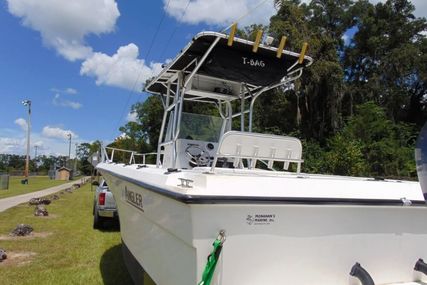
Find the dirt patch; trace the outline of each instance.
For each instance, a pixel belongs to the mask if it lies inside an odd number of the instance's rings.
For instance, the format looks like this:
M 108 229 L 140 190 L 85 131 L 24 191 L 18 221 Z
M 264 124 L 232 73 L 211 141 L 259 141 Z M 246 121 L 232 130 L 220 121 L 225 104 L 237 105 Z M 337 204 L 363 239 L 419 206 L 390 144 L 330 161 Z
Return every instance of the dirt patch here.
M 35 252 L 21 252 L 7 251 L 7 259 L 6 259 L 1 262 L 0 263 L 0 267 L 5 266 L 22 266 L 30 263 L 36 254 Z
M 4 235 L 0 235 L 0 241 L 21 240 L 31 240 L 35 238 L 45 238 L 53 234 L 50 232 L 32 232 L 30 235 L 26 236 L 16 236 Z M 44 218 L 48 218 L 50 217 L 46 217 Z

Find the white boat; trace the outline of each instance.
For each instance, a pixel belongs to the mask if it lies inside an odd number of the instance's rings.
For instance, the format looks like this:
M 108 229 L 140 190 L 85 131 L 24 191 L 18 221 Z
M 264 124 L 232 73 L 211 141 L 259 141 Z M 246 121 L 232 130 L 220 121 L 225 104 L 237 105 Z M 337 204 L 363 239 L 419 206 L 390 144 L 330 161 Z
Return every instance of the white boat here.
M 159 285 L 192 285 L 204 280 L 201 284 L 230 285 L 259 285 L 288 284 L 292 285 L 401 284 L 427 284 L 427 266 L 421 259 L 427 259 L 427 209 L 422 190 L 418 182 L 308 174 L 301 172 L 302 146 L 298 138 L 252 133 L 252 113 L 255 100 L 265 91 L 282 86 L 289 87 L 313 61 L 303 50 L 297 53 L 252 42 L 213 32 L 205 32 L 197 35 L 163 71 L 146 86 L 147 91 L 161 97 L 165 110 L 160 134 L 156 165 L 145 164 L 145 154 L 143 163 L 135 163 L 139 154 L 130 151 L 128 163 L 116 163 L 118 150 L 105 148 L 103 161 L 97 167 L 108 182 L 117 202 L 124 250 L 129 270 L 133 273 L 134 280 L 138 280 L 142 269 Z M 195 102 L 209 104 L 216 107 L 216 115 L 190 113 L 186 107 Z M 213 265 L 211 283 L 204 273 L 214 240 L 218 250 L 209 258 Z M 235 120 L 240 123 L 240 130 L 233 130 L 232 126 Z

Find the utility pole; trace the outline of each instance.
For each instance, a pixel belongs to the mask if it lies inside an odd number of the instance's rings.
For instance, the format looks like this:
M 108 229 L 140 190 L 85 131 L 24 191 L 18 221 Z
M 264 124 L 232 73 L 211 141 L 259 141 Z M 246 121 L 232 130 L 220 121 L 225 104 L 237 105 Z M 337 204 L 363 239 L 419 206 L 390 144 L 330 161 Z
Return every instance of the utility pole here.
M 27 130 L 27 142 L 26 159 L 24 176 L 27 178 L 28 178 L 29 174 L 29 167 L 30 149 L 30 141 L 31 123 L 31 101 L 26 99 L 27 100 L 23 100 L 22 103 L 23 105 L 28 107 L 28 111 Z
M 35 149 L 35 151 L 34 162 L 36 174 L 38 172 L 37 157 L 37 151 L 39 146 L 35 145 L 34 147 Z
M 70 133 L 68 133 L 67 136 L 69 139 L 69 147 L 68 162 L 68 166 L 70 169 L 70 162 L 71 148 L 72 134 Z
M 74 175 L 75 175 L 77 168 L 77 157 L 78 143 L 75 143 L 75 151 L 74 166 L 73 171 Z

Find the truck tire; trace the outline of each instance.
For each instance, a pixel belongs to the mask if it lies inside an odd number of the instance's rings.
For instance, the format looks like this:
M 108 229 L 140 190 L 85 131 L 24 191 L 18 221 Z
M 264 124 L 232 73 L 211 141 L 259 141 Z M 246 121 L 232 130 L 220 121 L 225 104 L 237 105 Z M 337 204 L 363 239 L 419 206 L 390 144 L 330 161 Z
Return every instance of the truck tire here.
M 103 218 L 98 215 L 98 211 L 96 210 L 95 209 L 93 224 L 93 228 L 96 229 L 101 229 L 103 226 Z

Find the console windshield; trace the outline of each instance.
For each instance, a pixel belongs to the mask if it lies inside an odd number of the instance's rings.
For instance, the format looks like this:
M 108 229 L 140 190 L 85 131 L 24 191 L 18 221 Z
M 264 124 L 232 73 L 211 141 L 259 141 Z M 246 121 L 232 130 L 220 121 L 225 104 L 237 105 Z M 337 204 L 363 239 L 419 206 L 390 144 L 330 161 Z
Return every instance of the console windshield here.
M 183 112 L 181 119 L 181 126 L 180 131 L 179 138 L 183 139 L 198 140 L 212 142 L 218 142 L 220 137 L 223 120 L 220 117 Z

